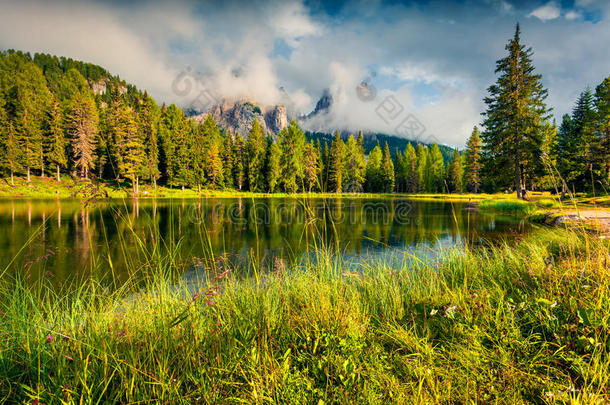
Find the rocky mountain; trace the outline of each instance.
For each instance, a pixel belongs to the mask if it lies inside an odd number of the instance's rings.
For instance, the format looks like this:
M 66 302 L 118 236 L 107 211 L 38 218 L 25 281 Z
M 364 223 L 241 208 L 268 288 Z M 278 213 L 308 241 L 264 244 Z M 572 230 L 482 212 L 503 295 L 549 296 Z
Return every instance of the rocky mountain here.
M 213 106 L 205 112 L 191 117 L 198 122 L 203 122 L 209 113 L 221 128 L 229 129 L 233 132 L 239 132 L 242 136 L 247 137 L 249 131 L 255 119 L 259 121 L 264 130 L 268 133 L 274 135 L 278 134 L 282 129 L 288 126 L 289 121 L 286 107 L 280 104 L 272 106 L 263 106 L 247 99 L 237 100 L 238 101 L 225 100 Z

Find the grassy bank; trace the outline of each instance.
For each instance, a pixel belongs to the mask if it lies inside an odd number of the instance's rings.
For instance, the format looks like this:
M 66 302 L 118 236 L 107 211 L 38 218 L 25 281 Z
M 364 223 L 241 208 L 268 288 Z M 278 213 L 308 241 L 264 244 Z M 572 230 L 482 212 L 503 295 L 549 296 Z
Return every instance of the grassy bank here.
M 161 186 L 155 188 L 147 184 L 140 186 L 139 198 L 188 198 L 209 197 L 222 198 L 245 197 L 303 198 L 309 197 L 316 198 L 339 198 L 344 197 L 355 198 L 406 198 L 414 200 L 429 201 L 461 202 L 498 201 L 502 202 L 517 200 L 514 194 L 429 194 L 423 193 L 415 194 L 354 193 L 339 194 L 335 193 L 298 193 L 294 194 L 284 193 L 254 193 L 245 191 L 204 189 L 200 190 L 187 188 L 172 188 Z M 0 198 L 72 198 L 89 199 L 112 198 L 117 199 L 132 197 L 132 189 L 128 184 L 124 185 L 92 181 L 78 181 L 66 176 L 62 177 L 62 181 L 58 182 L 53 178 L 48 177 L 43 179 L 34 176 L 29 184 L 24 178 L 15 178 L 15 185 L 11 186 L 8 179 L 0 179 Z M 540 193 L 532 197 L 535 199 L 548 198 L 548 193 Z
M 509 403 L 567 401 L 608 401 L 610 370 L 608 327 L 610 315 L 609 247 L 607 241 L 583 233 L 553 229 L 540 231 L 515 246 L 502 245 L 482 251 L 451 250 L 436 262 L 411 268 L 377 261 L 350 268 L 327 252 L 319 251 L 314 262 L 287 270 L 281 262 L 264 272 L 253 271 L 249 280 L 236 280 L 234 272 L 222 273 L 197 291 L 177 280 L 169 260 L 152 254 L 146 285 L 127 285 L 112 293 L 94 282 L 71 291 L 53 292 L 43 286 L 27 286 L 18 280 L 4 278 L 0 284 L 0 401 L 53 403 L 91 401 L 131 403 L 141 401 L 177 403 L 274 402 L 307 403 L 384 402 Z

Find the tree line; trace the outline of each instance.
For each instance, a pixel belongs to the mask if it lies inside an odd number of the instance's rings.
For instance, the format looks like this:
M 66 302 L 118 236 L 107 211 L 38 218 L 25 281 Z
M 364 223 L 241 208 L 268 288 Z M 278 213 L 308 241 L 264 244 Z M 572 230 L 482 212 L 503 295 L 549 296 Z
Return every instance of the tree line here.
M 218 127 L 210 115 L 201 124 L 189 119 L 177 105 L 159 105 L 147 94 L 111 75 L 99 66 L 44 54 L 30 54 L 13 51 L 0 52 L 0 172 L 13 185 L 15 176 L 25 176 L 28 182 L 33 174 L 44 177 L 52 173 L 59 182 L 63 173 L 76 178 L 93 178 L 131 186 L 137 194 L 141 183 L 186 188 L 231 189 L 256 192 L 327 192 L 416 193 L 516 191 L 519 197 L 525 197 L 526 190 L 587 191 L 608 187 L 610 172 L 610 76 L 592 91 L 588 87 L 578 98 L 573 113 L 564 117 L 558 130 L 545 103 L 547 92 L 532 63 L 532 50 L 521 43 L 519 25 L 506 47 L 508 55 L 496 63 L 497 82 L 489 87 L 481 130 L 474 128 L 463 151 L 455 150 L 448 160 L 446 147 L 408 142 L 404 150 L 391 150 L 387 141 L 366 148 L 362 133 L 341 137 L 338 130 L 332 138 L 308 137 L 294 120 L 277 135 L 267 135 L 256 120 L 247 134 L 233 133 Z
M 267 135 L 258 121 L 254 121 L 246 137 L 218 127 L 210 115 L 201 124 L 189 119 L 177 105 L 160 106 L 147 94 L 123 82 L 98 66 L 43 54 L 30 55 L 22 52 L 8 51 L 0 54 L 0 170 L 13 185 L 15 176 L 25 176 L 29 183 L 33 174 L 44 177 L 52 173 L 59 182 L 65 172 L 76 178 L 92 178 L 129 184 L 137 194 L 142 181 L 155 186 L 160 183 L 171 187 L 249 190 L 255 192 L 346 192 L 443 191 L 446 173 L 443 158 L 437 145 L 418 145 L 416 152 L 410 143 L 404 153 L 395 151 L 393 158 L 386 141 L 383 148 L 378 143 L 366 157 L 362 133 L 342 139 L 337 132 L 331 142 L 310 141 L 294 120 L 276 136 Z M 413 165 L 418 174 L 412 180 L 410 170 Z

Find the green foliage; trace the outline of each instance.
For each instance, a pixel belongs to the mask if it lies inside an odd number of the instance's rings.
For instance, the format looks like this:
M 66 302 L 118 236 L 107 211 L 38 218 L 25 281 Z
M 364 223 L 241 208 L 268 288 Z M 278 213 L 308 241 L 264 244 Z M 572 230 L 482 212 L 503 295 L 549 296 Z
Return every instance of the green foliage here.
M 535 74 L 532 62 L 532 50 L 521 44 L 519 24 L 517 25 L 514 36 L 506 46 L 508 56 L 497 61 L 495 71 L 499 76 L 496 83 L 488 88 L 489 96 L 484 99 L 487 106 L 485 113 L 484 130 L 482 135 L 484 164 L 488 187 L 498 190 L 513 188 L 519 197 L 524 197 L 526 185 L 542 173 L 541 155 L 544 138 L 544 127 L 548 118 L 548 112 L 545 102 L 547 90 L 543 88 L 541 75 Z
M 248 157 L 248 180 L 249 190 L 253 192 L 261 192 L 265 190 L 265 177 L 264 173 L 266 149 L 266 141 L 263 130 L 256 118 L 250 131 L 247 143 Z
M 478 128 L 475 126 L 470 137 L 469 137 L 465 154 L 466 158 L 464 170 L 464 184 L 467 191 L 475 193 L 478 193 L 481 182 L 481 140 Z
M 554 230 L 541 232 L 514 246 L 507 243 L 480 251 L 445 251 L 431 264 L 410 265 L 400 261 L 365 261 L 358 272 L 349 272 L 349 264 L 326 251 L 316 251 L 317 264 L 290 267 L 279 273 L 270 268 L 263 284 L 222 272 L 195 293 L 187 282 L 177 282 L 172 257 L 151 256 L 145 285 L 131 282 L 114 293 L 92 280 L 82 287 L 56 293 L 39 286 L 29 288 L 20 279 L 2 279 L 0 286 L 0 335 L 11 338 L 0 339 L 0 391 L 10 403 L 87 403 L 91 402 L 128 403 L 146 399 L 162 403 L 222 402 L 327 403 L 470 403 L 546 403 L 550 399 L 563 403 L 604 402 L 610 364 L 607 337 L 610 306 L 607 270 L 600 258 L 609 255 L 607 242 L 573 232 Z
M 336 134 L 331 145 L 328 161 L 329 168 L 328 187 L 329 191 L 341 193 L 344 180 L 345 162 L 345 145 L 339 134 L 339 131 L 336 131 Z

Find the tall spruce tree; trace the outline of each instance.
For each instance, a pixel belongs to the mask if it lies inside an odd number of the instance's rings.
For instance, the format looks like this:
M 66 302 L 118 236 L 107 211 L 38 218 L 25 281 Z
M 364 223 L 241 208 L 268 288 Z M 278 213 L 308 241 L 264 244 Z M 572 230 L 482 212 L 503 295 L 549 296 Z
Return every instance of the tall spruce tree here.
M 345 143 L 344 166 L 345 177 L 344 181 L 345 187 L 343 187 L 344 191 L 349 192 L 362 192 L 365 179 L 366 162 L 363 149 L 359 143 L 354 137 L 353 135 L 350 135 L 346 144 Z
M 394 167 L 389 149 L 388 143 L 385 142 L 382 159 L 381 172 L 382 185 L 383 192 L 388 193 L 392 193 L 394 190 L 395 182 L 394 171 Z
M 265 189 L 265 175 L 264 170 L 265 166 L 266 146 L 266 141 L 263 129 L 257 119 L 255 119 L 249 133 L 247 144 L 248 166 L 248 180 L 249 190 L 252 192 L 263 192 Z
M 268 154 L 267 163 L 268 161 L 267 176 L 268 191 L 271 193 L 278 191 L 282 174 L 281 160 L 282 158 L 282 150 L 280 145 L 280 141 L 273 142 L 271 138 L 269 138 Z M 284 128 L 279 135 L 280 139 L 286 135 L 286 131 Z
M 470 137 L 469 137 L 465 154 L 464 181 L 466 189 L 468 192 L 478 193 L 481 182 L 481 140 L 478 128 L 475 126 Z
M 484 99 L 487 109 L 484 114 L 484 131 L 482 135 L 485 172 L 489 184 L 495 189 L 509 188 L 511 183 L 519 198 L 524 198 L 528 176 L 533 176 L 542 169 L 541 158 L 541 149 L 543 141 L 543 126 L 550 116 L 544 101 L 547 96 L 547 90 L 542 86 L 541 75 L 535 74 L 532 62 L 533 51 L 521 44 L 520 28 L 517 24 L 514 36 L 506 46 L 508 56 L 496 62 L 495 73 L 499 75 L 497 82 L 488 88 L 489 96 Z
M 598 146 L 595 154 L 596 160 L 599 164 L 600 178 L 601 183 L 606 189 L 610 189 L 610 77 L 607 77 L 601 84 L 596 87 L 595 96 L 595 102 L 597 110 L 597 116 L 595 132 L 597 140 Z
M 378 143 L 371 151 L 368 156 L 366 168 L 366 172 L 365 191 L 374 193 L 379 192 L 383 190 L 382 166 L 383 158 L 383 153 Z
M 329 191 L 337 193 L 341 193 L 342 191 L 344 172 L 344 163 L 345 145 L 339 134 L 338 129 L 331 144 L 329 159 L 329 176 L 328 180 L 329 186 Z
M 404 172 L 405 192 L 409 193 L 413 193 L 417 192 L 417 157 L 415 149 L 409 141 L 405 149 L 404 156 Z
M 46 80 L 40 68 L 31 62 L 27 62 L 17 74 L 15 82 L 16 98 L 16 108 L 15 125 L 23 152 L 23 163 L 26 169 L 27 181 L 30 182 L 30 173 L 32 168 L 40 168 L 41 176 L 44 177 L 44 158 L 43 153 L 45 114 L 50 105 L 51 95 L 46 85 Z
M 435 193 L 441 192 L 445 189 L 444 184 L 445 166 L 443 157 L 437 144 L 433 143 L 429 150 L 427 165 L 427 182 L 426 182 L 428 191 Z
M 67 117 L 68 123 L 68 131 L 71 136 L 71 146 L 73 163 L 80 174 L 80 178 L 88 178 L 89 174 L 94 167 L 96 152 L 96 145 L 99 128 L 99 118 L 97 109 L 92 95 L 87 92 L 78 92 L 69 105 Z
M 427 178 L 428 164 L 428 157 L 429 153 L 428 151 L 428 147 L 420 143 L 416 146 L 416 170 L 417 188 L 417 192 L 429 192 L 426 182 Z
M 66 149 L 68 143 L 65 134 L 63 124 L 63 112 L 58 101 L 54 100 L 52 105 L 48 112 L 46 120 L 44 154 L 49 164 L 54 165 L 56 170 L 56 176 L 57 182 L 61 182 L 60 172 L 61 168 L 66 168 L 68 162 Z
M 453 159 L 448 167 L 448 179 L 450 190 L 448 191 L 456 193 L 461 193 L 463 188 L 462 184 L 463 178 L 463 172 L 459 150 L 455 149 Z
M 311 192 L 315 190 L 319 190 L 319 183 L 320 173 L 322 169 L 319 150 L 312 142 L 308 142 L 305 147 L 303 155 L 304 171 L 304 175 L 303 179 L 306 192 Z

